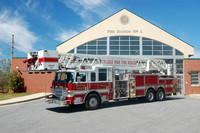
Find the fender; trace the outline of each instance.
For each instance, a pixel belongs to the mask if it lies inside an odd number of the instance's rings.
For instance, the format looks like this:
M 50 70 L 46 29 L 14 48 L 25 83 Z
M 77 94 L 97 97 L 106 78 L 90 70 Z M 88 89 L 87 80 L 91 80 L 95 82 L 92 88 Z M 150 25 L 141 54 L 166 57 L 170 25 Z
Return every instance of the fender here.
M 98 95 L 101 101 L 102 101 L 101 98 L 101 96 L 99 92 L 97 91 L 91 90 L 93 91 L 88 91 L 85 95 L 82 102 L 85 103 L 86 98 L 89 94 L 94 93 Z

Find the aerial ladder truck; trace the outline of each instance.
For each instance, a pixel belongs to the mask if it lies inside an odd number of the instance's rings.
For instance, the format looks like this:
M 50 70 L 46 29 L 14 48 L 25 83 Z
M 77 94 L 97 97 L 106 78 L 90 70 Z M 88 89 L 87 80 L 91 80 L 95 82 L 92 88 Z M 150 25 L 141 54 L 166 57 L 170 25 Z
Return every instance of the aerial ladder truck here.
M 141 97 L 145 97 L 148 102 L 159 101 L 165 100 L 166 95 L 176 94 L 176 79 L 172 76 L 166 76 L 167 74 L 171 75 L 171 67 L 164 60 L 154 59 L 142 59 L 134 58 L 130 56 L 125 57 L 117 56 L 95 55 L 72 54 L 68 53 L 58 53 L 57 51 L 49 50 L 43 50 L 36 52 L 32 52 L 28 54 L 28 59 L 23 62 L 27 64 L 27 68 L 26 72 L 33 73 L 55 72 L 55 77 L 52 82 L 51 91 L 51 95 L 45 99 L 47 103 L 55 103 L 61 105 L 66 105 L 70 106 L 73 105 L 84 104 L 86 108 L 90 110 L 97 109 L 101 104 L 105 102 L 116 101 Z

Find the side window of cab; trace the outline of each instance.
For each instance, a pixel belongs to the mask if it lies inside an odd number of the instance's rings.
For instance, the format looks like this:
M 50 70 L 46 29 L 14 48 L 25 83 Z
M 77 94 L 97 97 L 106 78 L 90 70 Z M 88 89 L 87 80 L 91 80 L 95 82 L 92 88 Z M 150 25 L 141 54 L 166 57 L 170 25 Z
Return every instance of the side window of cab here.
M 87 76 L 86 77 L 86 72 L 77 72 L 76 81 L 78 82 L 79 79 L 77 78 L 80 78 L 80 82 L 86 82 Z
M 99 81 L 107 81 L 107 69 L 99 69 Z
M 91 81 L 96 81 L 96 73 L 95 72 L 91 72 Z

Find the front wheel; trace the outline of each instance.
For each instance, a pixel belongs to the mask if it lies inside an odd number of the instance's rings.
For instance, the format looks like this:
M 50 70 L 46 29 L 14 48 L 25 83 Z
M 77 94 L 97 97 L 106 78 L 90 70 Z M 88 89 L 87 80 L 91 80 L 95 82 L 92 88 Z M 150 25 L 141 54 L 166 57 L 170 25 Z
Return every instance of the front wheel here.
M 94 94 L 91 94 L 87 97 L 86 102 L 85 104 L 87 109 L 90 110 L 94 110 L 98 108 L 100 104 L 100 97 L 99 99 L 98 95 Z
M 155 94 L 153 90 L 152 91 L 151 89 L 147 91 L 146 96 L 146 101 L 149 102 L 153 102 L 155 98 Z

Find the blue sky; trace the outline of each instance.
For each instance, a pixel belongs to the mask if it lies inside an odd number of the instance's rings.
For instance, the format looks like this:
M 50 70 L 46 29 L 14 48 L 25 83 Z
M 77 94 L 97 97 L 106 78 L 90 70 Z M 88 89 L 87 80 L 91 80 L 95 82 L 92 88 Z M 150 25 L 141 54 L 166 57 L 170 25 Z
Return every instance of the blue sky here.
M 195 57 L 200 58 L 200 0 L 0 0 L 0 59 L 10 58 L 12 35 L 14 34 L 15 38 L 14 51 L 14 57 L 26 57 L 26 53 L 32 51 L 36 51 L 44 49 L 55 50 L 57 45 L 80 32 L 121 10 L 125 8 L 134 13 L 172 34 L 191 45 L 195 48 Z

